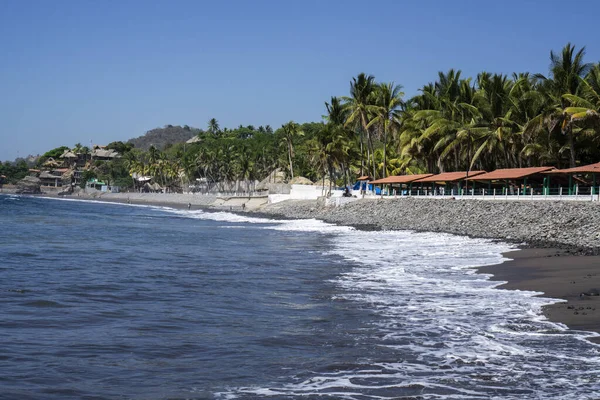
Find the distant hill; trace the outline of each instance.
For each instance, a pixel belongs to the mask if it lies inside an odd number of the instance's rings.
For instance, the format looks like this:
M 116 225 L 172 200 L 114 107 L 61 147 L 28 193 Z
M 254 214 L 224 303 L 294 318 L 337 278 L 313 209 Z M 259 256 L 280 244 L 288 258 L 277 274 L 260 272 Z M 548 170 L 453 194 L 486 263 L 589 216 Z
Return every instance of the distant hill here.
M 167 144 L 172 144 L 184 142 L 193 137 L 199 134 L 201 130 L 196 128 L 192 128 L 186 125 L 182 126 L 177 126 L 167 125 L 163 128 L 157 128 L 147 131 L 145 135 L 130 140 L 127 142 L 133 144 L 137 149 L 148 150 L 152 144 L 158 149 L 163 150 Z

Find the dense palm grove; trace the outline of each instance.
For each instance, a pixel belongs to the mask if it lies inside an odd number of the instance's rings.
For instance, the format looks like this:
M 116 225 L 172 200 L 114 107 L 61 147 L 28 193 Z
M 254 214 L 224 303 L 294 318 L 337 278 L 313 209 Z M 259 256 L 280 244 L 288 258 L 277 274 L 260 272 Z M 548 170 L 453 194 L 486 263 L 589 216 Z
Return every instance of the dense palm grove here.
M 475 79 L 462 77 L 461 71 L 440 72 L 437 80 L 422 87 L 416 97 L 405 99 L 400 85 L 376 81 L 373 76 L 362 73 L 351 79 L 349 96 L 331 98 L 325 104 L 323 122 L 298 124 L 291 121 L 274 131 L 268 126 L 221 129 L 216 119 L 210 119 L 207 130 L 200 130 L 195 143 L 176 143 L 159 150 L 153 146 L 146 152 L 116 141 L 109 146 L 123 154 L 123 158 L 105 165 L 91 165 L 86 174 L 127 186 L 132 185 L 131 174 L 150 175 L 161 185 L 180 189 L 199 178 L 209 182 L 245 180 L 262 180 L 277 168 L 284 170 L 289 178 L 303 176 L 314 181 L 330 176 L 339 185 L 348 183 L 358 175 L 369 175 L 376 178 L 394 175 L 428 172 L 433 173 L 474 169 L 491 171 L 495 169 L 547 165 L 565 168 L 599 161 L 600 64 L 585 63 L 585 51 L 568 43 L 559 53 L 551 52 L 549 74 L 514 73 L 510 76 L 481 72 Z

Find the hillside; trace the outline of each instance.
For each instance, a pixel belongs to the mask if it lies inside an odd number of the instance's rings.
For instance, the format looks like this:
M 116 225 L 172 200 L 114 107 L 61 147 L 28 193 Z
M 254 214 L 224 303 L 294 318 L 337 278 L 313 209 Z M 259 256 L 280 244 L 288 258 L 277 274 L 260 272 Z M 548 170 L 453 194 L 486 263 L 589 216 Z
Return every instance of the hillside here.
M 184 142 L 201 132 L 201 130 L 196 128 L 192 128 L 186 125 L 182 126 L 177 126 L 167 125 L 162 128 L 156 128 L 148 131 L 142 136 L 130 140 L 127 142 L 133 144 L 137 149 L 148 150 L 152 144 L 153 145 L 160 150 L 164 149 L 167 144 L 172 144 Z

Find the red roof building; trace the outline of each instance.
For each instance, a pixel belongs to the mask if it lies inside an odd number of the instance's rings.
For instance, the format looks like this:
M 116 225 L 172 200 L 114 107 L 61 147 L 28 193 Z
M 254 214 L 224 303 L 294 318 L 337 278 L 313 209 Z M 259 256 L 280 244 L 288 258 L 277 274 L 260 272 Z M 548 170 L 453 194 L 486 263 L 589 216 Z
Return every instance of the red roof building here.
M 434 174 L 415 174 L 412 175 L 391 176 L 384 178 L 372 181 L 370 183 L 375 185 L 382 184 L 380 185 L 387 184 L 406 184 L 414 182 L 420 179 L 428 177 Z
M 470 177 L 481 175 L 486 173 L 486 171 L 464 171 L 460 172 L 448 172 L 435 175 L 423 178 L 414 182 L 416 183 L 455 183 L 466 179 Z
M 522 168 L 500 169 L 487 173 L 465 179 L 468 181 L 484 181 L 507 180 L 514 180 L 523 179 L 555 169 L 553 167 L 533 167 L 529 168 Z

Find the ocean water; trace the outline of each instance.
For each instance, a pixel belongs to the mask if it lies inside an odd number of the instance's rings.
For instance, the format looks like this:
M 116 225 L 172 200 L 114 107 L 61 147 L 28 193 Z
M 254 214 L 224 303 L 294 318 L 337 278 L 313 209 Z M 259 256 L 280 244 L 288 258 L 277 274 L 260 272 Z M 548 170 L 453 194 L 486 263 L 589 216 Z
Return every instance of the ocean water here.
M 222 213 L 0 195 L 0 399 L 528 399 L 600 399 L 600 347 L 585 340 L 589 333 L 572 331 L 544 319 L 539 309 L 553 300 L 536 297 L 530 292 L 498 290 L 486 275 L 476 274 L 471 267 L 499 263 L 508 244 L 441 234 L 405 232 L 365 232 L 312 220 L 278 221 Z

